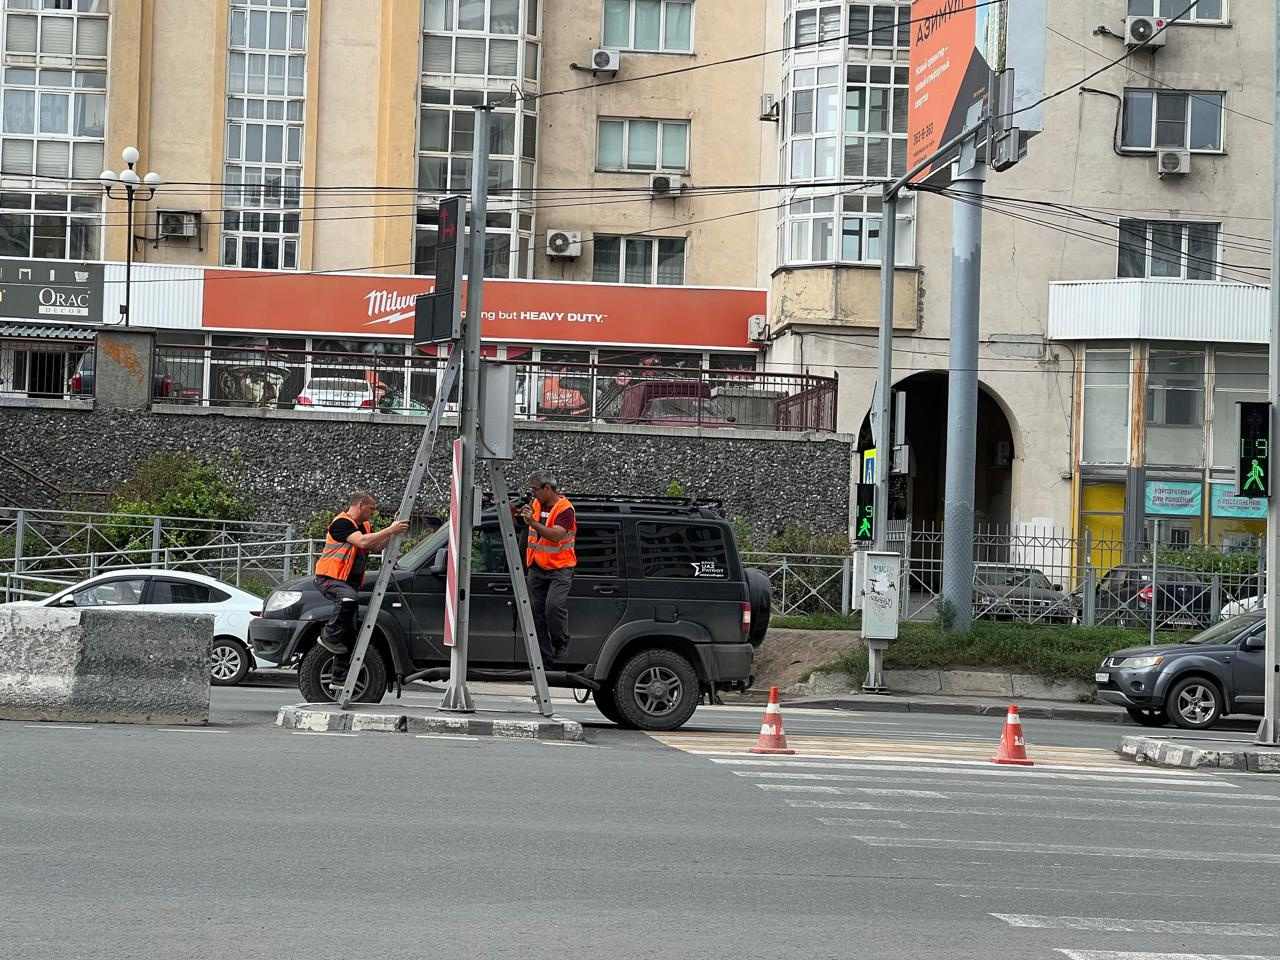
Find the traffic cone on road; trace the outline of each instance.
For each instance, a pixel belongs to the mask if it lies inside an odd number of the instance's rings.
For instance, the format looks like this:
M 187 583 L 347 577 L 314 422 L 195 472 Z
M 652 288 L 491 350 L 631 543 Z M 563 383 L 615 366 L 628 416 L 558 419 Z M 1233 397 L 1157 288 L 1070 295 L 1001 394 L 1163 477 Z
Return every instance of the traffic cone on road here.
M 754 754 L 781 755 L 795 755 L 795 750 L 788 749 L 779 702 L 779 692 L 777 687 L 771 687 L 769 699 L 757 744 L 747 752 Z
M 1018 708 L 1012 704 L 1008 711 L 997 755 L 992 759 L 994 763 L 1000 764 L 1030 766 L 1035 764 L 1027 757 Z

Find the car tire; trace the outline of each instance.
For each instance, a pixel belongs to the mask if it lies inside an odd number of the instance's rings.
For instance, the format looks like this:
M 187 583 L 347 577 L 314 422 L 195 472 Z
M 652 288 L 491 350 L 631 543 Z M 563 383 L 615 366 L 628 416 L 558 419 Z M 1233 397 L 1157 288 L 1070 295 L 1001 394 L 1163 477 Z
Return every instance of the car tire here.
M 299 667 L 299 688 L 307 703 L 336 702 L 340 691 L 328 686 L 333 672 L 334 654 L 316 643 L 304 656 Z M 384 658 L 376 647 L 370 646 L 367 650 L 353 696 L 353 702 L 368 703 L 380 703 L 386 691 L 387 673 Z
M 210 661 L 211 683 L 216 686 L 232 686 L 240 683 L 249 672 L 252 659 L 247 647 L 237 639 L 230 637 L 216 637 L 210 649 Z
M 690 718 L 697 706 L 699 695 L 699 681 L 694 667 L 686 657 L 670 648 L 644 650 L 630 658 L 616 674 L 611 693 L 624 725 L 644 730 L 671 730 L 679 728 Z
M 1180 728 L 1194 730 L 1209 729 L 1222 715 L 1223 695 L 1213 682 L 1202 676 L 1191 676 L 1176 682 L 1170 690 L 1166 700 L 1166 715 Z
M 1149 727 L 1158 727 L 1165 726 L 1168 722 L 1168 717 L 1165 709 L 1147 709 L 1135 707 L 1127 707 L 1126 711 L 1131 719 L 1139 725 Z
M 608 720 L 616 725 L 626 728 L 629 726 L 619 710 L 612 689 L 605 686 L 593 692 L 592 698 L 598 711 Z
M 763 571 L 749 567 L 745 572 L 751 613 L 751 627 L 747 638 L 753 647 L 759 647 L 765 640 L 771 617 L 771 581 Z

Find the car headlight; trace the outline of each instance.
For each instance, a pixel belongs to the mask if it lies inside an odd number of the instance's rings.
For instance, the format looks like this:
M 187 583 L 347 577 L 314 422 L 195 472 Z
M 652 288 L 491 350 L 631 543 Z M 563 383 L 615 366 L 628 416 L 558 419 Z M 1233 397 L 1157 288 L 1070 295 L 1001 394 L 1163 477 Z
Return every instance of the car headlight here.
M 300 591 L 275 591 L 268 598 L 263 609 L 264 614 L 270 613 L 286 609 L 298 603 L 303 598 Z
M 1137 669 L 1152 667 L 1162 663 L 1164 656 L 1146 656 L 1148 657 L 1126 658 L 1121 666 Z

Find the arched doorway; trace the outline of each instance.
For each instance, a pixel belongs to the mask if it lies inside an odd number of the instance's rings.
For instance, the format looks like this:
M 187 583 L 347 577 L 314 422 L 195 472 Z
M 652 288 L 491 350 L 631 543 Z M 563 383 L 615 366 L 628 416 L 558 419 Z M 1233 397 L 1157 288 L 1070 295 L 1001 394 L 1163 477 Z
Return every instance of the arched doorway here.
M 911 520 L 914 527 L 933 526 L 942 524 L 945 490 L 948 384 L 946 371 L 916 373 L 895 385 L 894 390 L 906 394 L 906 440 L 910 453 L 908 474 L 890 476 L 890 520 Z M 978 399 L 974 495 L 975 527 L 1010 525 L 1012 517 L 1012 466 L 1015 452 L 1011 424 L 1000 404 L 985 386 L 980 385 Z M 864 419 L 859 436 L 860 449 L 873 447 L 869 415 Z

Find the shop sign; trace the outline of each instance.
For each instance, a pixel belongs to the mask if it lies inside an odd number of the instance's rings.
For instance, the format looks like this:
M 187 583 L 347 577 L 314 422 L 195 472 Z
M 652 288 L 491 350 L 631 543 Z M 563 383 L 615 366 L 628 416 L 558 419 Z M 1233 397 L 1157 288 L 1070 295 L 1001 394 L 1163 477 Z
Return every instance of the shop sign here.
M 1197 517 L 1202 516 L 1202 485 L 1198 482 L 1188 482 L 1148 480 L 1145 485 L 1145 513 L 1149 515 Z
M 0 258 L 0 317 L 37 321 L 54 321 L 81 324 L 98 324 L 102 322 L 103 282 L 103 266 L 99 262 L 94 264 L 44 260 L 21 260 Z
M 1211 483 L 1210 487 L 1211 497 L 1211 516 L 1221 518 L 1250 519 L 1265 519 L 1267 515 L 1267 500 L 1250 497 L 1237 496 L 1233 483 Z

